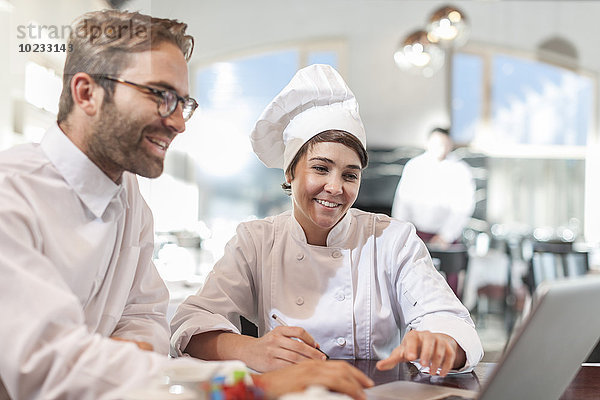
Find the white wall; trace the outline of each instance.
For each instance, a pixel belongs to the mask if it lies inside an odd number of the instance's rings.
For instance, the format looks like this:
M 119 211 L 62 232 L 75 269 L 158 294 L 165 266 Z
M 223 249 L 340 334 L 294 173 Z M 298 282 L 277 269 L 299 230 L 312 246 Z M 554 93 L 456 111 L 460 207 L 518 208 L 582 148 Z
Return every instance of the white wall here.
M 88 11 L 105 8 L 105 3 L 100 0 L 59 0 L 53 1 L 31 0 L 0 0 L 4 4 L 12 3 L 12 6 L 0 8 L 0 33 L 3 37 L 0 41 L 0 104 L 0 148 L 4 148 L 8 145 L 13 144 L 22 140 L 21 135 L 13 135 L 13 129 L 15 125 L 22 117 L 21 112 L 34 112 L 34 118 L 51 123 L 54 118 L 51 114 L 25 107 L 23 103 L 24 93 L 24 73 L 26 61 L 34 61 L 48 68 L 52 68 L 60 74 L 64 63 L 65 54 L 60 52 L 56 53 L 27 53 L 19 52 L 19 45 L 28 44 L 48 44 L 49 40 L 39 37 L 40 32 L 48 33 L 52 27 L 57 27 L 59 32 L 64 32 L 68 35 L 68 28 L 76 17 Z M 28 28 L 33 23 L 33 29 Z
M 0 69 L 0 88 L 1 92 L 0 99 L 0 148 L 5 146 L 4 140 L 12 129 L 12 103 L 10 94 L 11 92 L 11 78 L 5 69 Z M 0 59 L 5 60 L 9 58 L 10 50 L 9 43 L 5 40 L 0 40 Z M 9 26 L 9 10 L 0 8 L 0 26 Z

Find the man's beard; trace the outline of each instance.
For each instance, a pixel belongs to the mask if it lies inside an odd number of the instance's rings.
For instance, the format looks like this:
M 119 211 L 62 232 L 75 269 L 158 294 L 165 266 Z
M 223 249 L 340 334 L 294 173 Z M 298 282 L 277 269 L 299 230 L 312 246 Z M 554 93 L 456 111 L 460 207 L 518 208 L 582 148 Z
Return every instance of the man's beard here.
M 144 126 L 143 122 L 121 114 L 112 101 L 105 101 L 101 108 L 101 114 L 99 119 L 92 128 L 92 134 L 89 138 L 87 148 L 91 159 L 108 175 L 118 173 L 119 178 L 124 170 L 149 178 L 156 178 L 162 174 L 164 163 L 163 159 L 147 153 L 143 148 L 144 133 L 153 130 L 151 125 Z M 173 136 L 162 128 L 167 137 Z

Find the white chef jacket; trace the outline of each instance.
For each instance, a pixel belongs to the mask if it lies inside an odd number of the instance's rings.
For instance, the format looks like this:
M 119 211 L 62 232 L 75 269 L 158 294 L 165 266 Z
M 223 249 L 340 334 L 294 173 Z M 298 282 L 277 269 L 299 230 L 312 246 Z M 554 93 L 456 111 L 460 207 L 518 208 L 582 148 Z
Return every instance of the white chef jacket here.
M 54 125 L 47 132 L 41 144 L 28 144 L 0 153 L 0 304 L 0 399 L 50 399 L 104 399 L 121 398 L 124 393 L 165 369 L 168 361 L 169 333 L 165 315 L 168 302 L 168 291 L 152 263 L 153 231 L 151 212 L 139 193 L 135 176 L 126 172 L 120 185 L 115 184 L 94 164 Z M 111 336 L 151 343 L 156 352 L 141 351 L 134 344 L 109 340 Z M 191 361 L 181 360 L 180 365 L 188 365 Z M 206 369 L 218 369 L 218 363 Z
M 464 370 L 471 370 L 483 356 L 482 347 L 469 314 L 434 267 L 424 244 L 416 235 L 414 226 L 382 215 L 350 209 L 328 235 L 327 246 L 310 246 L 301 227 L 289 211 L 274 217 L 243 223 L 238 226 L 236 236 L 227 244 L 223 258 L 219 260 L 198 293 L 188 298 L 178 309 L 172 321 L 172 355 L 182 355 L 192 335 L 217 330 L 240 333 L 240 314 L 257 325 L 260 337 L 278 325 L 270 316 L 275 312 L 290 326 L 299 326 L 307 330 L 320 345 L 321 349 L 334 358 L 383 359 L 400 343 L 406 329 L 425 330 L 451 335 L 466 352 L 467 362 Z
M 407 221 L 413 223 L 419 231 L 440 235 L 446 242 L 451 243 L 460 238 L 462 231 L 467 224 L 474 210 L 475 204 L 474 200 L 475 186 L 469 167 L 465 162 L 458 160 L 451 154 L 441 161 L 427 152 L 412 159 L 405 165 L 394 199 L 392 210 L 392 216 L 403 221 Z

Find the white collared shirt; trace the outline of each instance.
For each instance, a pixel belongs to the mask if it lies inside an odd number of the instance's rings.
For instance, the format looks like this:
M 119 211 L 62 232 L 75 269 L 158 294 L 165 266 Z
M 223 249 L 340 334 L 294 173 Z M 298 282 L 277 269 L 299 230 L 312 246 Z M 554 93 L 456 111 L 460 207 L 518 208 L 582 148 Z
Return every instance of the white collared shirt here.
M 484 352 L 469 314 L 434 267 L 423 242 L 417 237 L 413 226 L 385 216 L 351 209 L 329 233 L 326 246 L 310 246 L 301 227 L 289 211 L 274 217 L 239 224 L 235 237 L 227 244 L 223 258 L 218 261 L 201 290 L 186 300 L 178 309 L 172 321 L 172 356 L 181 355 L 194 334 L 218 330 L 240 333 L 240 314 L 255 323 L 260 337 L 279 325 L 270 317 L 275 312 L 289 325 L 302 327 L 313 336 L 323 351 L 334 358 L 378 359 L 386 358 L 399 343 L 404 333 L 410 329 L 444 333 L 454 338 L 467 354 L 466 370 L 471 370 L 480 360 Z
M 169 335 L 165 314 L 168 302 L 168 291 L 152 263 L 153 239 L 152 214 L 139 193 L 135 175 L 125 172 L 120 186 L 114 183 L 54 125 L 47 132 L 41 144 L 26 144 L 0 153 L 0 291 L 2 298 L 0 305 L 0 398 L 7 398 L 6 389 L 14 399 L 119 399 L 130 389 L 163 370 L 167 362 Z M 106 339 L 112 336 L 151 343 L 155 352 L 140 351 L 134 344 Z M 218 369 L 219 363 L 206 366 L 207 371 Z

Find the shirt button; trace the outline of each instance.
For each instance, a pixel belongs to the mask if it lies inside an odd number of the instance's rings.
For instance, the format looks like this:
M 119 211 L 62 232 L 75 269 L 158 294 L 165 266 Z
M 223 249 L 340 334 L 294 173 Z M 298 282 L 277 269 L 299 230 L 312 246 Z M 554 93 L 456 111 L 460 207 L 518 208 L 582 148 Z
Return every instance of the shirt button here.
M 300 306 L 304 304 L 304 301 L 303 297 L 298 297 L 296 300 L 296 304 Z
M 342 255 L 340 251 L 336 250 L 332 252 L 332 257 L 335 258 L 340 258 Z
M 345 300 L 345 296 L 344 292 L 340 291 L 336 293 L 335 298 L 336 300 L 341 302 L 341 301 Z
M 298 253 L 296 257 L 299 261 L 303 260 L 304 256 L 304 254 L 302 253 Z
M 341 337 L 340 337 L 336 339 L 336 343 L 341 347 L 345 345 L 346 343 L 346 342 L 345 338 Z

